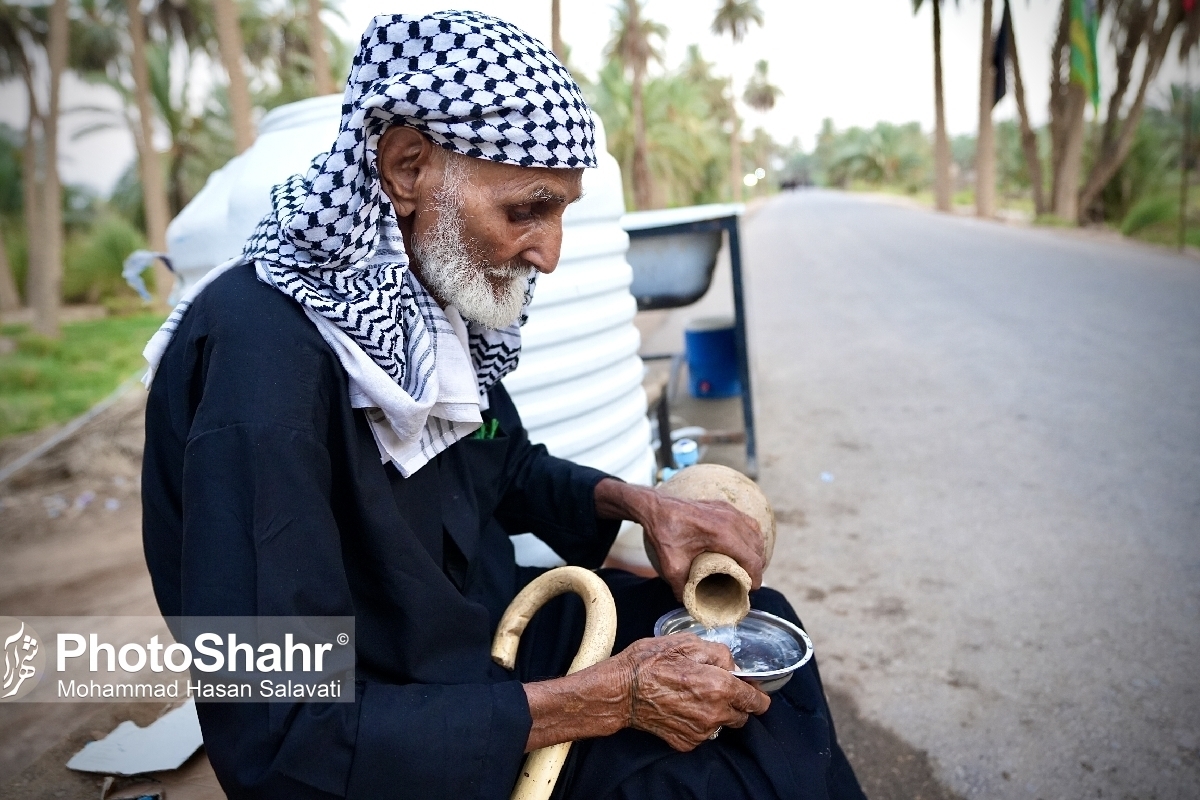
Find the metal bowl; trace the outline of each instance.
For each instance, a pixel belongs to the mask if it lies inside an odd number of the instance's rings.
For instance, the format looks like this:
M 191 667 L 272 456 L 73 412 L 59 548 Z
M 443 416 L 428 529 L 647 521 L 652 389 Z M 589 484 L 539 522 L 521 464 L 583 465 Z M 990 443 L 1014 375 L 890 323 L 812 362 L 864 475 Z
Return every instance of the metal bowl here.
M 763 691 L 769 694 L 776 691 L 788 682 L 795 671 L 808 662 L 813 654 L 813 646 L 807 634 L 797 626 L 782 618 L 753 608 L 747 616 L 730 632 L 740 637 L 749 636 L 755 638 L 779 641 L 781 637 L 794 641 L 799 653 L 797 660 L 789 665 L 767 670 L 760 669 L 752 670 L 735 669 L 734 676 L 755 683 Z M 704 625 L 695 620 L 683 607 L 664 615 L 655 623 L 654 632 L 655 637 L 681 633 L 693 633 L 707 640 L 727 644 L 722 638 L 726 638 L 729 633 L 716 634 L 730 629 L 706 629 Z M 738 659 L 738 653 L 734 651 L 735 665 Z

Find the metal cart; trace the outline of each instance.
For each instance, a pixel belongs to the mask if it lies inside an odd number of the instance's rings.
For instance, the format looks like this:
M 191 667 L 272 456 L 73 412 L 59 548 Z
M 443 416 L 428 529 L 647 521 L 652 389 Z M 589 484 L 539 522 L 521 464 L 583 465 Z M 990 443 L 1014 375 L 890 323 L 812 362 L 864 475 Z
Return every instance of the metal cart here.
M 735 342 L 744 429 L 746 472 L 751 478 L 757 478 L 756 438 L 745 317 L 739 223 L 745 207 L 740 204 L 716 204 L 671 209 L 626 213 L 620 223 L 631 238 L 627 259 L 635 272 L 631 289 L 639 310 L 669 309 L 691 305 L 704 296 L 711 284 L 723 238 L 727 237 L 731 264 Z M 669 391 L 664 390 L 656 409 L 659 433 L 660 459 L 666 467 L 672 465 L 669 413 Z M 643 355 L 643 360 L 672 359 L 672 386 L 682 359 L 681 353 Z

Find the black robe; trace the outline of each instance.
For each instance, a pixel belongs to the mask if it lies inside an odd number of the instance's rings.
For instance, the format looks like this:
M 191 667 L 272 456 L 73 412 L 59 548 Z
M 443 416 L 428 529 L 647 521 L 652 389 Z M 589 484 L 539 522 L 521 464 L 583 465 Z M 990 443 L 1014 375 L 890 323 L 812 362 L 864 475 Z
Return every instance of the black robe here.
M 206 289 L 186 313 L 158 368 L 148 402 L 143 476 L 144 546 L 157 600 L 164 616 L 355 616 L 357 686 L 355 703 L 197 704 L 207 752 L 224 789 L 233 798 L 505 798 L 514 784 L 532 721 L 521 681 L 562 674 L 581 633 L 580 605 L 566 597 L 541 611 L 524 638 L 516 673 L 506 672 L 489 659 L 491 636 L 506 605 L 536 571 L 516 567 L 508 534 L 533 531 L 570 563 L 597 568 L 610 547 L 619 524 L 595 519 L 594 488 L 605 474 L 553 457 L 529 440 L 503 386 L 492 388 L 487 418 L 499 421 L 495 439 L 463 439 L 406 479 L 382 463 L 363 411 L 350 408 L 345 371 L 298 304 L 255 278 L 249 266 L 232 269 Z M 558 788 L 560 797 L 690 797 L 741 785 L 730 797 L 862 796 L 838 747 L 814 663 L 798 674 L 763 717 L 684 756 L 652 737 L 633 730 L 576 745 Z M 677 605 L 664 583 L 606 570 L 622 618 L 617 648 L 651 633 L 654 618 Z M 783 598 L 764 590 L 755 602 L 795 618 Z

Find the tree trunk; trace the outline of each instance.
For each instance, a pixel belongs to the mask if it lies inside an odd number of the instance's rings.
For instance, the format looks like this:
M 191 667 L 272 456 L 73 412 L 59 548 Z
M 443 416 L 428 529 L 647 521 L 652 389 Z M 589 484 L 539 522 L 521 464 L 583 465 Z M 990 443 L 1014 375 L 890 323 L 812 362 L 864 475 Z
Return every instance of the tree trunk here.
M 1096 200 L 1105 186 L 1121 167 L 1133 144 L 1144 109 L 1147 90 L 1165 58 L 1176 27 L 1181 19 L 1181 7 L 1174 3 L 1161 27 L 1152 33 L 1143 65 L 1142 78 L 1133 103 L 1120 126 L 1120 131 L 1115 140 L 1102 147 L 1099 156 L 1093 165 L 1085 187 L 1080 193 L 1076 215 L 1082 217 Z
M 933 0 L 933 25 L 935 104 L 935 131 L 934 150 L 935 172 L 935 198 L 937 210 L 947 212 L 951 210 L 952 196 L 950 170 L 951 157 L 945 118 L 941 45 L 941 21 L 940 8 L 941 0 Z
M 1068 118 L 1071 110 L 1069 64 L 1069 0 L 1062 0 L 1057 35 L 1051 51 L 1051 65 L 1049 109 L 1050 113 L 1049 126 L 1051 141 L 1050 166 L 1052 212 L 1057 215 L 1061 191 L 1059 185 L 1067 139 Z
M 150 250 L 158 252 L 166 252 L 166 230 L 169 219 L 169 207 L 161 161 L 153 143 L 153 125 L 154 117 L 146 56 L 145 24 L 137 0 L 125 0 L 130 26 L 131 62 L 139 120 L 139 135 L 137 139 L 147 238 Z M 164 306 L 173 284 L 173 276 L 160 262 L 155 261 L 155 285 L 157 298 Z
M 255 139 L 252 104 L 245 71 L 243 66 L 244 46 L 240 26 L 237 6 L 235 0 L 213 0 L 216 20 L 216 31 L 221 59 L 228 78 L 228 90 L 235 149 L 240 154 L 249 148 Z
M 61 304 L 62 257 L 63 242 L 62 195 L 57 163 L 57 139 L 62 75 L 67 66 L 69 31 L 67 0 L 55 0 L 50 7 L 47 58 L 49 69 L 49 94 L 47 111 L 43 120 L 43 135 L 44 171 L 40 206 L 26 209 L 26 213 L 41 213 L 43 248 L 40 270 L 30 273 L 30 305 L 33 309 L 33 331 L 44 336 L 56 338 L 59 334 L 59 308 Z
M 731 185 L 733 202 L 741 202 L 743 198 L 743 175 L 741 145 L 741 121 L 735 102 L 731 107 L 733 126 L 733 131 L 731 139 Z
M 25 278 L 25 304 L 31 304 L 40 275 L 44 271 L 45 255 L 44 219 L 42 214 L 35 211 L 43 207 L 42 194 L 43 178 L 41 166 L 44 162 L 41 145 L 44 135 L 41 129 L 42 119 L 30 75 L 26 75 L 29 112 L 22 157 L 23 213 L 27 244 L 27 258 Z
M 21 306 L 20 299 L 10 265 L 2 225 L 0 225 L 0 312 L 8 312 L 18 310 Z
M 992 217 L 995 213 L 995 151 L 992 121 L 992 110 L 994 102 L 995 80 L 993 61 L 992 0 L 984 0 L 983 9 L 981 64 L 980 80 L 979 125 L 977 140 L 976 167 L 976 210 L 979 217 Z
M 565 63 L 566 57 L 561 36 L 561 0 L 552 0 L 551 7 L 551 48 L 554 53 L 561 61 Z
M 1040 216 L 1046 213 L 1045 190 L 1036 134 L 1031 125 L 1027 109 L 1025 91 L 1020 68 L 1017 43 L 1015 37 L 1015 26 L 1009 26 L 1009 55 L 1014 81 L 1014 93 L 1018 111 L 1022 147 L 1029 173 L 1036 215 Z
M 631 91 L 631 110 L 634 129 L 633 133 L 634 145 L 632 175 L 634 202 L 638 211 L 650 208 L 652 204 L 651 180 L 648 164 L 643 92 L 644 84 L 644 65 L 634 63 Z
M 332 76 L 329 58 L 325 47 L 326 43 L 325 29 L 320 17 L 322 6 L 321 0 L 308 0 L 308 44 L 314 75 L 316 95 L 321 96 L 335 93 L 336 89 Z
M 1188 80 L 1186 86 L 1186 99 L 1183 116 L 1183 144 L 1180 156 L 1180 195 L 1178 229 L 1178 249 L 1182 252 L 1186 248 L 1187 217 L 1189 201 L 1189 179 L 1193 111 L 1192 107 L 1193 95 L 1189 71 Z
M 1061 124 L 1062 147 L 1059 161 L 1055 166 L 1054 184 L 1055 188 L 1054 205 L 1054 214 L 1064 221 L 1076 221 L 1079 217 L 1079 187 L 1081 179 L 1085 132 L 1084 115 L 1087 101 L 1086 92 L 1081 85 L 1072 82 L 1067 89 L 1066 107 Z

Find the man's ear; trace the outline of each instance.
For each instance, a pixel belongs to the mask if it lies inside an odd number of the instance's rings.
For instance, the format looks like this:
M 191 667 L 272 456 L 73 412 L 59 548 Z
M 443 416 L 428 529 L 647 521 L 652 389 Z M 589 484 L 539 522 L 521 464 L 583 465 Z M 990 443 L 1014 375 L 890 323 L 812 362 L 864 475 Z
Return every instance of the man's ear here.
M 428 186 L 437 165 L 437 149 L 424 135 L 414 128 L 403 126 L 392 126 L 382 134 L 377 145 L 377 167 L 382 188 L 391 201 L 398 217 L 407 217 L 415 211 L 421 196 Z

